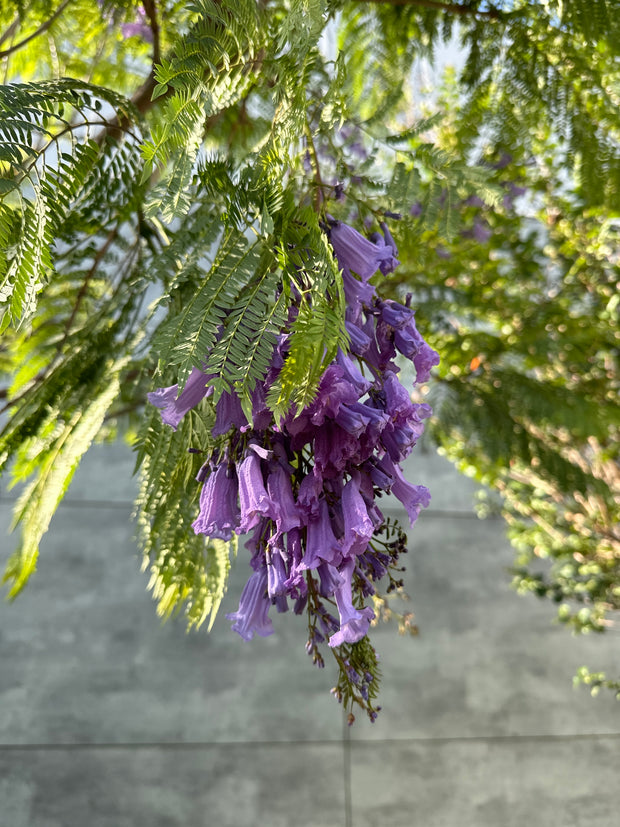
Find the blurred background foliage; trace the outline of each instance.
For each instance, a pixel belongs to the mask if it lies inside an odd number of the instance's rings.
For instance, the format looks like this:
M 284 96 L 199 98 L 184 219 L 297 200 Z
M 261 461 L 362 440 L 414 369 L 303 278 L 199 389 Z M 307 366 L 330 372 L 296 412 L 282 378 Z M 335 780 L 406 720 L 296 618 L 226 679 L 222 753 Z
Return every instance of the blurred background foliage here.
M 515 548 L 514 586 L 559 603 L 559 618 L 578 632 L 603 632 L 620 608 L 618 401 L 620 178 L 620 4 L 615 0 L 507 0 L 453 3 L 430 0 L 193 0 L 43 0 L 0 2 L 0 311 L 2 315 L 0 464 L 24 487 L 15 512 L 21 535 L 5 574 L 11 596 L 17 594 L 36 565 L 39 541 L 92 439 L 127 433 L 137 444 L 143 479 L 137 509 L 142 546 L 162 615 L 184 607 L 190 623 L 200 624 L 219 597 L 227 570 L 218 551 L 190 532 L 197 491 L 189 483 L 199 461 L 163 432 L 158 415 L 143 408 L 147 391 L 185 378 L 212 345 L 221 324 L 232 342 L 216 393 L 232 388 L 246 400 L 286 317 L 286 291 L 302 268 L 311 273 L 308 322 L 293 329 L 296 362 L 272 401 L 277 410 L 310 397 L 328 357 L 343 339 L 338 275 L 319 223 L 327 213 L 373 231 L 387 217 L 403 263 L 389 278 L 375 277 L 382 295 L 411 295 L 419 327 L 443 360 L 422 394 L 435 407 L 430 436 L 459 469 L 488 487 L 478 506 L 481 515 L 502 512 Z M 619 691 L 619 682 L 583 668 L 577 680 Z M 209 406 L 184 426 L 208 440 Z M 448 47 L 458 68 L 445 67 Z M 256 358 L 245 364 L 248 342 Z

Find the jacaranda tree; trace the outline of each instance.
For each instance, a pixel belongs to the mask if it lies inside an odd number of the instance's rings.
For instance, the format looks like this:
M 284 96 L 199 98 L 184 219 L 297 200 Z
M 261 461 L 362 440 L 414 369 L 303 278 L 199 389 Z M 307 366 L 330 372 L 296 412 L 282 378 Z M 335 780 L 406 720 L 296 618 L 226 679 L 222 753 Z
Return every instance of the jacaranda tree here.
M 308 652 L 319 667 L 330 650 L 338 663 L 337 695 L 350 712 L 356 704 L 375 720 L 378 683 L 376 657 L 367 633 L 388 592 L 397 590 L 407 535 L 378 506 L 376 497 L 389 491 L 403 503 L 412 525 L 430 497 L 421 480 L 406 481 L 400 467 L 429 421 L 431 435 L 452 460 L 492 490 L 480 508 L 502 510 L 517 550 L 516 586 L 561 602 L 560 616 L 580 630 L 603 630 L 620 604 L 620 544 L 617 532 L 617 287 L 620 195 L 620 9 L 616 0 L 568 0 L 443 3 L 429 0 L 36 0 L 0 3 L 0 57 L 5 83 L 0 89 L 0 365 L 5 423 L 0 436 L 0 466 L 23 486 L 14 512 L 20 535 L 4 574 L 10 598 L 17 595 L 35 569 L 39 544 L 81 458 L 96 437 L 133 434 L 141 483 L 136 509 L 139 536 L 161 615 L 183 608 L 191 626 L 214 621 L 240 534 L 249 574 L 232 627 L 246 639 L 272 632 L 270 613 L 291 610 L 308 615 Z M 418 88 L 414 67 L 451 38 L 463 66 L 431 91 Z M 596 685 L 615 682 L 584 671 L 581 677 Z

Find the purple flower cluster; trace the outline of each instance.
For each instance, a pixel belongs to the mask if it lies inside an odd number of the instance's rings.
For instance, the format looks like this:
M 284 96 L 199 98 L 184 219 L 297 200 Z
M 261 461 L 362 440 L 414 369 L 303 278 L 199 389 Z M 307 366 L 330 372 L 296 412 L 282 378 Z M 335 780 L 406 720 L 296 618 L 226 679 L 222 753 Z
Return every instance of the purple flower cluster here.
M 368 239 L 346 224 L 329 218 L 326 231 L 342 271 L 347 304 L 346 323 L 350 338 L 350 353 L 339 351 L 336 360 L 326 369 L 313 402 L 301 412 L 293 411 L 277 424 L 264 403 L 267 389 L 286 360 L 287 336 L 284 332 L 274 352 L 271 372 L 253 394 L 252 422 L 248 421 L 235 394 L 223 394 L 217 402 L 214 435 L 221 437 L 221 449 L 206 462 L 197 477 L 202 486 L 199 513 L 193 525 L 194 532 L 230 541 L 234 533 L 246 535 L 252 573 L 242 593 L 238 610 L 228 616 L 234 628 L 245 640 L 273 633 L 269 610 L 308 612 L 309 628 L 308 652 L 318 666 L 324 665 L 317 646 L 327 640 L 357 698 L 373 720 L 377 713 L 368 699 L 373 686 L 373 674 L 362 660 L 355 669 L 353 647 L 365 639 L 375 611 L 365 601 L 375 593 L 375 583 L 392 573 L 399 554 L 405 550 L 402 531 L 392 542 L 376 498 L 390 491 L 403 503 L 412 525 L 431 499 L 426 487 L 406 482 L 399 466 L 415 445 L 431 412 L 429 405 L 414 403 L 398 379 L 397 352 L 413 362 L 418 382 L 426 381 L 439 358 L 418 333 L 412 309 L 391 300 L 380 300 L 369 280 L 378 270 L 387 275 L 399 264 L 395 243 L 386 225 Z M 149 400 L 160 409 L 163 420 L 175 429 L 186 412 L 211 393 L 208 376 L 195 368 L 180 395 L 176 385 L 149 393 Z

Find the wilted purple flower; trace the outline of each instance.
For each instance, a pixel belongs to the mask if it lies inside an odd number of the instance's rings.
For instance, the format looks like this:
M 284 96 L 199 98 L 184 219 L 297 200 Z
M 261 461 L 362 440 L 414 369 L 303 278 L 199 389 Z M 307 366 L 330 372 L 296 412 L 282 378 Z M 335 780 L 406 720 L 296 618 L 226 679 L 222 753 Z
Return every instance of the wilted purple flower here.
M 269 516 L 273 511 L 274 507 L 266 491 L 261 468 L 261 462 L 257 455 L 252 452 L 238 465 L 239 491 L 241 518 L 237 533 L 242 534 L 257 526 L 263 517 Z
M 199 515 L 192 525 L 195 533 L 228 541 L 232 538 L 234 532 L 238 525 L 240 515 L 237 499 L 238 490 L 236 474 L 233 467 L 226 461 L 221 463 L 209 476 L 202 488 L 200 499 L 200 510 Z
M 153 392 L 147 394 L 148 401 L 161 410 L 162 421 L 176 430 L 183 416 L 192 409 L 204 398 L 212 393 L 213 389 L 207 386 L 207 382 L 211 377 L 194 366 L 182 391 L 177 398 L 178 384 L 164 388 L 160 388 Z
M 264 567 L 251 575 L 242 592 L 238 612 L 226 614 L 227 619 L 235 621 L 231 627 L 247 642 L 252 639 L 255 633 L 264 637 L 273 633 L 273 626 L 268 614 L 271 603 L 267 595 L 267 569 Z

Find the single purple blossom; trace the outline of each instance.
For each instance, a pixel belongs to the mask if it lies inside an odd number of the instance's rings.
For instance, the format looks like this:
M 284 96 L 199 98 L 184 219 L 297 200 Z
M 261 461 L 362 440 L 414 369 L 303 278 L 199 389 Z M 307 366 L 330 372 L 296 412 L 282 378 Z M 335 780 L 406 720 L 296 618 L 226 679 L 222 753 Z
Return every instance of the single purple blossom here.
M 381 263 L 393 260 L 392 246 L 386 246 L 385 239 L 381 245 L 376 244 L 363 236 L 355 229 L 340 221 L 334 221 L 331 225 L 329 231 L 329 238 L 341 269 L 347 268 L 356 273 L 365 283 L 379 268 Z
M 261 461 L 255 453 L 250 453 L 238 466 L 239 490 L 241 517 L 237 533 L 242 534 L 257 526 L 261 519 L 273 513 L 274 507 L 265 488 L 261 466 Z
M 326 501 L 324 499 L 320 501 L 318 518 L 309 521 L 307 526 L 306 547 L 305 554 L 299 567 L 307 570 L 316 568 L 323 562 L 336 564 L 340 555 L 340 547 L 333 530 Z
M 344 293 L 347 306 L 347 319 L 356 323 L 360 319 L 363 308 L 371 305 L 372 301 L 376 294 L 375 288 L 369 283 L 361 281 L 355 277 L 347 267 L 342 267 L 342 274 Z
M 419 383 L 426 382 L 430 377 L 430 370 L 439 364 L 440 360 L 439 354 L 423 341 L 421 349 L 413 358 L 413 363 L 416 370 L 416 381 Z
M 341 542 L 343 557 L 354 556 L 363 552 L 374 532 L 374 526 L 368 514 L 366 504 L 360 492 L 360 475 L 355 472 L 344 487 L 342 494 L 342 510 L 344 521 L 344 533 Z
M 391 491 L 404 506 L 408 514 L 411 526 L 415 523 L 420 513 L 422 507 L 427 507 L 430 503 L 430 493 L 427 487 L 422 485 L 414 485 L 406 481 L 398 464 L 394 463 L 390 457 L 386 455 L 378 463 L 379 467 L 392 477 Z
M 361 328 L 358 324 L 345 320 L 345 326 L 350 338 L 351 351 L 358 356 L 364 356 L 371 346 L 372 340 L 367 331 Z
M 346 642 L 351 643 L 357 642 L 367 634 L 370 622 L 376 614 L 369 606 L 358 610 L 352 605 L 352 585 L 351 580 L 356 561 L 350 558 L 338 569 L 344 581 L 336 590 L 334 594 L 340 617 L 340 629 L 329 638 L 329 646 L 333 648 Z
M 196 534 L 202 534 L 227 541 L 231 539 L 239 523 L 240 514 L 237 502 L 238 487 L 236 475 L 233 467 L 226 461 L 221 463 L 209 476 L 203 486 L 200 497 L 200 514 L 191 526 Z
M 279 542 L 274 543 L 270 542 L 266 552 L 266 562 L 268 578 L 267 583 L 268 597 L 273 598 L 286 594 L 287 588 L 287 580 L 288 576 L 285 563 L 285 552 Z
M 303 478 L 300 484 L 297 497 L 297 506 L 304 518 L 305 525 L 309 519 L 317 519 L 319 512 L 319 497 L 323 486 L 323 482 L 321 478 L 313 473 L 309 473 Z
M 178 389 L 178 384 L 164 388 L 160 388 L 153 392 L 147 394 L 147 400 L 161 411 L 162 421 L 176 430 L 185 414 L 192 409 L 205 397 L 212 394 L 213 389 L 207 386 L 207 382 L 211 377 L 194 366 L 181 393 L 177 397 Z
M 293 495 L 290 477 L 282 467 L 276 463 L 272 467 L 267 480 L 267 491 L 272 507 L 270 516 L 276 524 L 276 538 L 302 524 Z
M 246 641 L 252 640 L 254 633 L 264 637 L 273 633 L 273 627 L 268 615 L 271 604 L 267 594 L 267 582 L 268 576 L 266 566 L 251 575 L 242 592 L 238 610 L 226 615 L 227 619 L 235 621 L 231 627 Z
M 402 329 L 406 325 L 414 318 L 414 312 L 408 307 L 392 300 L 387 300 L 376 303 L 382 321 L 394 328 Z
M 344 579 L 335 567 L 327 563 L 323 562 L 316 568 L 320 579 L 319 594 L 324 597 L 329 597 L 333 596 L 335 592 L 343 583 Z
M 240 429 L 247 427 L 248 423 L 245 415 L 243 412 L 239 398 L 235 392 L 223 392 L 216 405 L 216 420 L 211 433 L 215 436 L 226 434 L 232 427 Z

